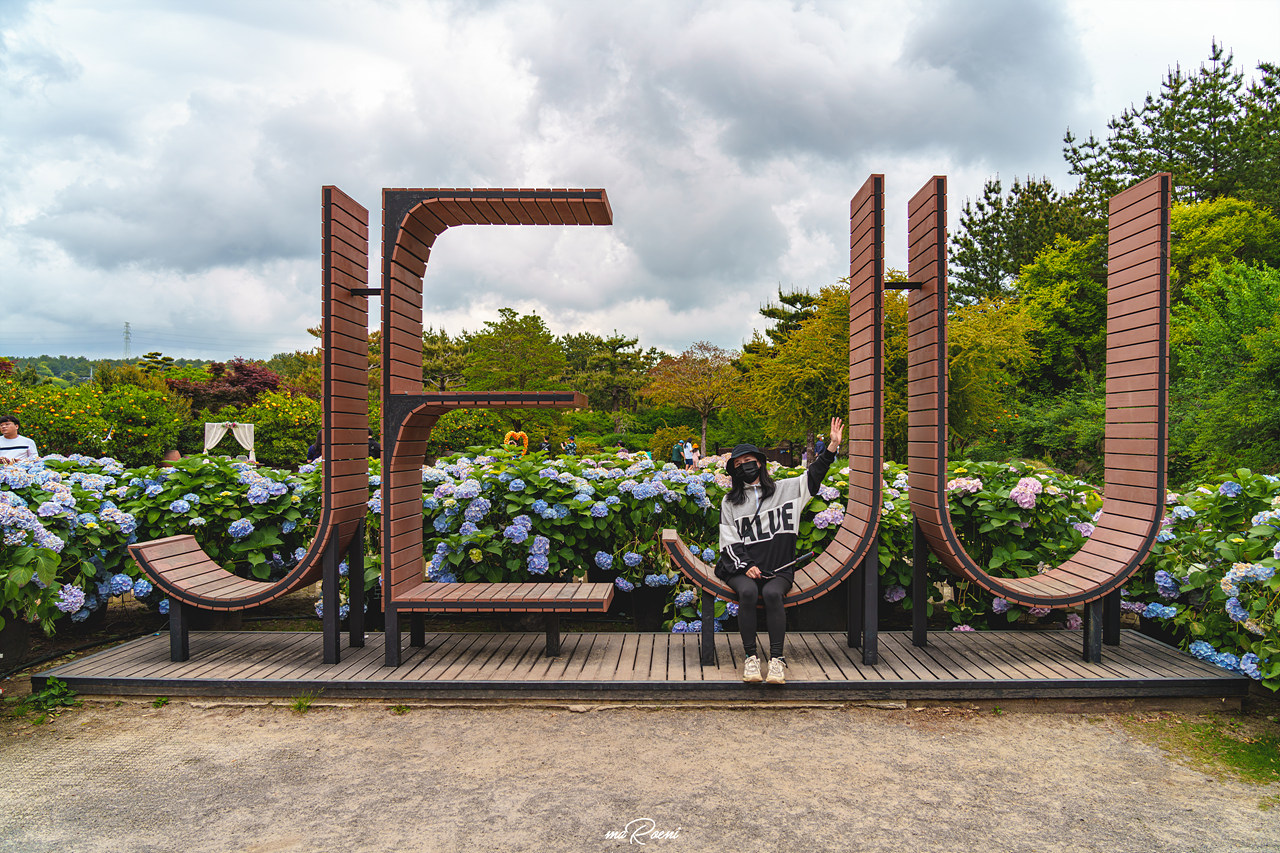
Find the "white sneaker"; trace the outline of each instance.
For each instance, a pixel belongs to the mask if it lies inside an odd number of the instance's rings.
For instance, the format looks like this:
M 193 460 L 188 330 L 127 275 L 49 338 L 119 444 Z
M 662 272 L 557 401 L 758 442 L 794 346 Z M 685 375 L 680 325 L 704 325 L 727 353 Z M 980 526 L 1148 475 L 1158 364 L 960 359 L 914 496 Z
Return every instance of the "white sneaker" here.
M 785 659 L 775 657 L 770 659 L 766 681 L 770 684 L 785 684 L 786 679 L 784 673 Z
M 749 683 L 760 683 L 762 679 L 760 667 L 760 660 L 758 656 L 753 655 L 746 658 L 743 676 L 743 681 Z

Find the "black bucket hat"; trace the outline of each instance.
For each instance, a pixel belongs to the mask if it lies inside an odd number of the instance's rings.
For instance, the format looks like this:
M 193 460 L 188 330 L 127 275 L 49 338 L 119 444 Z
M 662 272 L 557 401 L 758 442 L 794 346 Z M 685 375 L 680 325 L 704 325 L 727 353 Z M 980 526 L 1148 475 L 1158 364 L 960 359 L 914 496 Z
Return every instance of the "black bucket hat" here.
M 762 467 L 768 463 L 764 453 L 755 445 L 747 443 L 743 443 L 735 446 L 732 450 L 729 459 L 726 463 L 726 469 L 731 471 L 733 462 L 741 457 L 751 455 L 757 457 Z

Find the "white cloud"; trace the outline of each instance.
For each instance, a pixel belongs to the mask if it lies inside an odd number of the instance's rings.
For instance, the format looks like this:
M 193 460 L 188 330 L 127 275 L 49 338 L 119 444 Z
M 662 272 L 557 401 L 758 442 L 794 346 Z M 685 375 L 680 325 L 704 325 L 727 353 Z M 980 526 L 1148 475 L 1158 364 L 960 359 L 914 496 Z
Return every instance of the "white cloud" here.
M 1166 66 L 1200 62 L 1213 32 L 1251 65 L 1280 32 L 1272 3 L 1182 3 L 1177 16 L 1160 13 L 1166 4 L 977 0 L 901 4 L 767 1 L 617 4 L 582 2 L 227 2 L 192 5 L 142 0 L 110 5 L 50 0 L 0 5 L 0 262 L 5 289 L 27 295 L 0 318 L 0 352 L 118 354 L 123 322 L 134 324 L 136 352 L 157 348 L 173 355 L 263 355 L 310 344 L 303 329 L 318 317 L 319 187 L 336 183 L 372 210 L 375 240 L 383 186 L 546 186 L 607 188 L 616 220 L 610 229 L 460 229 L 441 238 L 427 275 L 427 323 L 476 329 L 504 306 L 539 311 L 556 332 L 617 330 L 673 351 L 701 338 L 736 347 L 761 322 L 755 311 L 783 285 L 817 289 L 847 273 L 847 200 L 873 170 L 887 173 L 889 265 L 904 265 L 904 202 L 933 173 L 949 174 L 953 212 L 992 175 L 1045 174 L 1062 183 L 1061 136 L 1067 126 L 1102 130 L 1108 117 L 1158 83 Z M 1159 38 L 1130 39 L 1145 26 Z

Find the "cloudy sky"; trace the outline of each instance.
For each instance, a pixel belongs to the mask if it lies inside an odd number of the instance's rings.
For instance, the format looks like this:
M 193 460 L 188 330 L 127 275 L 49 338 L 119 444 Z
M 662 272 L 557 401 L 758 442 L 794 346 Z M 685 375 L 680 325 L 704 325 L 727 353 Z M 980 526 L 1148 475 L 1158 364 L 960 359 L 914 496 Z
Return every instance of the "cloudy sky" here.
M 609 228 L 472 227 L 452 230 L 439 240 L 426 278 L 425 323 L 453 331 L 478 329 L 504 306 L 539 313 L 555 333 L 619 330 L 674 353 L 700 339 L 735 348 L 761 323 L 756 311 L 782 287 L 816 290 L 847 273 L 847 201 L 872 171 L 887 174 L 890 266 L 905 265 L 905 201 L 931 174 L 948 174 L 953 210 L 992 176 L 1044 175 L 1070 188 L 1061 154 L 1063 131 L 1104 133 L 1108 118 L 1157 88 L 1169 66 L 1198 67 L 1216 37 L 1250 73 L 1259 60 L 1280 61 L 1280 3 L 1270 0 L 853 0 L 688 2 L 284 0 L 0 0 L 0 355 L 66 354 L 119 357 L 129 322 L 134 356 L 153 349 L 187 358 L 263 357 L 312 345 L 305 329 L 319 319 L 319 187 L 335 183 L 378 214 L 381 187 L 604 187 L 616 222 Z

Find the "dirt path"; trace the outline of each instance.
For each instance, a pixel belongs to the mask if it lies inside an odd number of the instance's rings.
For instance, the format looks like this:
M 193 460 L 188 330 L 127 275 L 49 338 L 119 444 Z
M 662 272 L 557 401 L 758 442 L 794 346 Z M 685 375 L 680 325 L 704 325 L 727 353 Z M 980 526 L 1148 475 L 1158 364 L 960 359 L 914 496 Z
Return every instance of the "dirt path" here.
M 176 702 L 157 710 L 145 704 L 88 705 L 40 727 L 10 726 L 0 750 L 0 849 L 7 851 L 588 851 L 624 849 L 767 851 L 1280 851 L 1280 812 L 1259 810 L 1260 800 L 1278 790 L 1212 780 L 1128 735 L 1115 718 L 1064 714 L 985 714 L 875 709 L 605 710 L 584 713 L 542 708 L 413 708 L 396 715 L 385 704 L 314 708 L 302 715 L 280 706 L 195 706 Z

